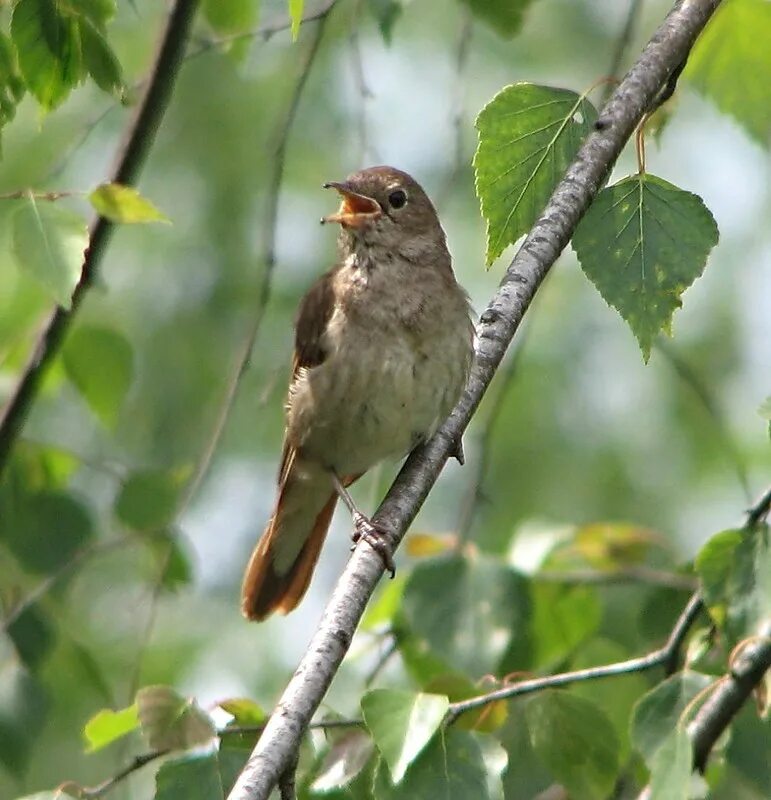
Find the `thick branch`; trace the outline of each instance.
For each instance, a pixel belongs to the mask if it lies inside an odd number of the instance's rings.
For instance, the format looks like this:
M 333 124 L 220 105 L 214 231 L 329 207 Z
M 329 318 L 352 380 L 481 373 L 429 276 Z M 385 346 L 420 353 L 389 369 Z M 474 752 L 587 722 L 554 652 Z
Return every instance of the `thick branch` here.
M 408 459 L 374 518 L 377 524 L 391 530 L 398 544 L 429 492 L 472 417 L 536 291 L 572 235 L 577 224 L 607 177 L 621 150 L 675 68 L 684 61 L 699 34 L 719 4 L 719 0 L 691 0 L 677 3 L 602 111 L 598 128 L 587 140 L 507 270 L 495 296 L 479 321 L 475 361 L 466 391 L 453 412 L 434 438 Z M 384 569 L 380 556 L 363 546 L 355 551 L 331 598 L 316 634 L 230 795 L 230 800 L 266 800 L 292 758 L 303 732 L 327 690 L 347 650 L 368 601 Z
M 91 225 L 88 245 L 79 281 L 74 291 L 70 310 L 57 307 L 45 324 L 35 344 L 30 358 L 0 416 L 0 471 L 1 475 L 38 392 L 44 375 L 60 349 L 69 326 L 89 289 L 94 285 L 114 225 L 104 217 L 97 217 Z M 175 0 L 145 94 L 130 128 L 111 180 L 128 185 L 135 184 L 152 145 L 159 125 L 168 105 L 184 53 L 199 0 Z

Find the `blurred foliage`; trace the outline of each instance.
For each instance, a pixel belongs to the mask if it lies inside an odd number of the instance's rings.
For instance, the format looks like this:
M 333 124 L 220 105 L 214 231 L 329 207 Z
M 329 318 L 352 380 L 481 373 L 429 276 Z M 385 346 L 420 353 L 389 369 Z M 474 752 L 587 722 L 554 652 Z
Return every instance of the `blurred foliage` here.
M 437 200 L 462 282 L 481 311 L 510 256 L 593 122 L 599 92 L 581 95 L 609 70 L 631 4 L 611 0 L 459 1 L 451 4 L 382 0 L 205 2 L 139 192 L 107 182 L 165 22 L 166 5 L 148 0 L 18 0 L 0 6 L 0 403 L 9 399 L 53 303 L 68 304 L 82 265 L 90 213 L 118 222 L 98 277 L 41 389 L 0 484 L 0 798 L 20 797 L 59 785 L 98 786 L 141 754 L 148 764 L 111 788 L 109 797 L 222 798 L 246 759 L 259 729 L 300 656 L 346 556 L 349 525 L 341 513 L 310 594 L 295 614 L 254 627 L 239 618 L 237 597 L 242 568 L 272 505 L 294 310 L 302 293 L 334 257 L 333 237 L 313 224 L 330 206 L 319 185 L 377 160 L 411 171 Z M 658 175 L 623 179 L 638 167 L 631 151 L 623 156 L 604 198 L 633 181 L 644 199 L 653 184 L 675 194 L 665 204 L 644 204 L 585 222 L 575 250 L 603 296 L 629 320 L 629 297 L 649 365 L 642 364 L 631 336 L 566 253 L 533 305 L 513 370 L 500 373 L 466 439 L 468 467 L 448 469 L 415 524 L 416 542 L 400 553 L 399 577 L 381 587 L 300 756 L 298 787 L 301 798 L 531 798 L 560 784 L 573 798 L 632 797 L 650 780 L 683 798 L 693 789 L 686 726 L 705 689 L 727 670 L 734 645 L 770 631 L 769 527 L 735 525 L 770 476 L 771 248 L 768 144 L 771 137 L 771 8 L 766 0 L 726 0 L 694 50 L 647 166 Z M 441 726 L 446 705 L 526 677 L 620 661 L 660 647 L 698 579 L 708 607 L 690 639 L 683 671 L 665 677 L 661 668 L 488 705 Z M 769 721 L 748 705 L 736 719 L 705 776 L 711 797 L 768 798 Z M 292 127 L 282 130 L 314 19 L 325 12 L 328 22 Z M 277 137 L 289 137 L 279 194 L 275 271 L 264 310 L 262 288 L 272 249 L 265 223 L 273 198 Z M 645 2 L 623 54 L 626 69 L 669 8 L 665 0 Z M 372 508 L 394 472 L 391 465 L 355 489 Z M 238 358 L 259 315 L 258 341 L 242 374 Z M 237 375 L 240 382 L 220 442 L 215 437 Z M 679 303 L 671 342 L 656 337 Z M 701 216 L 687 237 L 692 202 Z

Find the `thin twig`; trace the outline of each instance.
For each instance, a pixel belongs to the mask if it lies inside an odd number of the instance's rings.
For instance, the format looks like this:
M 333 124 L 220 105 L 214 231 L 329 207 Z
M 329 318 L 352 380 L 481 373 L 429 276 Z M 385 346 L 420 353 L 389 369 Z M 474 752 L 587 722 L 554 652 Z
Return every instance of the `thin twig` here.
M 682 62 L 719 4 L 719 0 L 689 0 L 675 5 L 603 109 L 594 130 L 585 141 L 508 268 L 497 291 L 478 323 L 474 362 L 467 387 L 453 412 L 430 441 L 410 455 L 372 521 L 379 529 L 392 532 L 393 546 L 397 547 L 472 418 L 536 292 L 567 243 L 642 116 L 671 74 L 673 66 Z M 381 556 L 371 548 L 357 547 L 331 597 L 318 628 L 266 728 L 229 795 L 230 800 L 266 800 L 292 757 L 303 733 L 327 691 L 349 647 L 360 619 L 385 568 Z
M 95 542 L 79 550 L 67 561 L 47 576 L 24 597 L 16 603 L 0 624 L 0 630 L 6 632 L 19 618 L 26 611 L 52 589 L 62 578 L 89 559 L 121 548 L 139 541 L 137 537 L 126 535 L 110 540 Z
M 447 719 L 450 724 L 462 714 L 501 700 L 505 700 L 546 689 L 564 686 L 580 682 L 594 680 L 644 671 L 660 666 L 666 666 L 676 659 L 690 629 L 702 610 L 703 604 L 700 596 L 695 594 L 690 599 L 677 621 L 664 646 L 646 655 L 615 663 L 538 678 L 521 681 L 476 697 L 454 703 L 450 707 Z
M 59 352 L 70 324 L 76 316 L 84 298 L 94 284 L 114 226 L 111 220 L 98 216 L 91 225 L 88 245 L 79 281 L 73 293 L 70 310 L 58 307 L 53 311 L 34 345 L 30 358 L 0 415 L 0 476 L 6 466 L 14 446 L 39 391 L 44 374 Z M 112 178 L 113 182 L 131 185 L 136 183 L 170 99 L 199 0 L 176 0 L 171 11 L 145 95 L 130 129 Z
M 757 524 L 761 522 L 768 516 L 771 509 L 771 486 L 769 486 L 747 512 L 747 518 L 745 524 L 746 528 L 754 528 Z
M 675 590 L 690 591 L 695 591 L 698 586 L 698 580 L 693 576 L 684 574 L 655 569 L 642 565 L 604 570 L 582 569 L 558 570 L 545 570 L 537 573 L 532 577 L 536 581 L 570 584 L 611 584 L 631 582 L 636 582 Z
M 272 172 L 269 182 L 266 208 L 262 230 L 263 252 L 262 256 L 263 270 L 254 315 L 239 353 L 214 425 L 195 473 L 185 492 L 185 504 L 189 503 L 199 488 L 208 471 L 232 410 L 240 384 L 247 370 L 250 360 L 271 294 L 273 273 L 276 259 L 275 249 L 278 212 L 288 141 L 303 91 L 318 51 L 327 17 L 335 3 L 326 3 L 324 13 L 312 18 L 318 20 L 311 40 L 304 54 L 286 113 L 276 132 L 276 142 L 271 160 Z
M 607 75 L 612 79 L 621 79 L 619 73 L 629 46 L 633 37 L 642 6 L 642 0 L 630 0 L 627 14 L 624 25 L 618 39 L 615 50 L 608 69 Z M 606 83 L 603 95 L 603 102 L 605 102 L 612 91 L 613 87 L 611 83 Z
M 264 41 L 269 40 L 273 35 L 291 28 L 292 23 L 289 15 L 279 15 L 253 30 L 203 40 L 199 40 L 199 47 L 187 53 L 184 60 L 189 61 L 215 49 L 221 49 L 242 40 L 260 38 Z M 301 21 L 301 25 L 323 19 L 329 14 L 337 0 L 325 0 L 319 7 L 304 14 Z

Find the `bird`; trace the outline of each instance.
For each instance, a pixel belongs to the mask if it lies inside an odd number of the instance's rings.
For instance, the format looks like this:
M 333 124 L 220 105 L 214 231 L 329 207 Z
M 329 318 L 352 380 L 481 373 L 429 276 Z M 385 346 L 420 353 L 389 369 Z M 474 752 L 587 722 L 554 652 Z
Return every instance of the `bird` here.
M 352 173 L 343 181 L 325 183 L 324 188 L 337 190 L 342 201 L 338 211 L 320 222 L 340 224 L 335 265 L 318 279 L 301 300 L 295 322 L 294 353 L 286 404 L 286 424 L 275 508 L 247 566 L 242 587 L 241 609 L 246 619 L 260 621 L 275 612 L 286 614 L 297 606 L 308 588 L 339 497 L 353 514 L 354 542 L 365 540 L 379 551 L 393 575 L 389 538 L 358 510 L 347 488 L 379 461 L 401 458 L 430 438 L 455 406 L 466 383 L 472 361 L 474 332 L 468 295 L 455 279 L 446 237 L 433 204 L 418 182 L 405 172 L 390 166 L 374 166 Z M 462 462 L 462 448 L 458 442 L 458 457 Z

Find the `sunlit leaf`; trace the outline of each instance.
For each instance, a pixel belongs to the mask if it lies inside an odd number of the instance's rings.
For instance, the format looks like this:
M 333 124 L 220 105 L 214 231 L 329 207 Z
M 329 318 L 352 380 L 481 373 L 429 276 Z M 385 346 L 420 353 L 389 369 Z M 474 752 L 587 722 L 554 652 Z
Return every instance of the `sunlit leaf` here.
M 672 315 L 682 304 L 681 295 L 703 272 L 709 253 L 718 242 L 718 229 L 713 217 L 700 198 L 652 175 L 642 174 L 628 177 L 601 191 L 579 225 L 573 238 L 573 246 L 585 273 L 608 304 L 618 310 L 638 340 L 644 360 L 648 361 L 653 340 L 661 331 L 670 334 Z
M 690 671 L 685 671 L 670 677 L 659 684 L 638 701 L 632 714 L 630 731 L 633 746 L 642 755 L 649 767 L 653 765 L 655 755 L 667 736 L 680 720 L 682 712 L 695 696 L 713 681 L 710 676 Z
M 82 73 L 82 62 L 78 24 L 75 18 L 62 13 L 59 3 L 52 0 L 19 0 L 14 9 L 11 21 L 11 36 L 17 48 L 20 68 L 27 86 L 44 110 L 51 110 L 61 103 L 80 80 Z
M 508 244 L 512 244 L 532 226 L 598 116 L 589 100 L 570 91 L 518 82 L 503 89 L 483 108 L 476 120 L 479 143 L 474 159 L 476 189 L 487 224 L 487 263 L 491 264 Z
M 439 733 L 409 769 L 401 783 L 394 786 L 384 761 L 379 762 L 374 783 L 374 800 L 461 800 L 492 800 L 488 787 L 486 767 L 482 750 L 474 734 L 451 729 Z
M 219 707 L 225 711 L 233 717 L 236 724 L 241 725 L 253 725 L 260 724 L 266 721 L 267 715 L 263 708 L 252 700 L 247 698 L 229 698 L 218 703 Z
M 374 745 L 372 739 L 366 731 L 359 729 L 352 729 L 335 738 L 330 749 L 324 757 L 320 766 L 316 777 L 310 787 L 313 792 L 326 792 L 348 786 L 362 771 L 370 759 L 374 751 Z
M 151 747 L 155 749 L 185 749 L 210 742 L 216 734 L 216 730 L 210 717 L 191 699 L 182 697 L 169 686 L 151 686 L 138 690 L 136 698 L 136 704 L 142 731 Z
M 291 33 L 293 42 L 297 40 L 302 22 L 304 7 L 304 0 L 288 0 L 288 5 L 291 24 Z
M 666 736 L 652 760 L 651 767 L 650 792 L 649 796 L 650 800 L 687 800 L 691 797 L 690 790 L 693 756 L 691 740 L 683 726 L 676 725 Z
M 476 731 L 482 733 L 489 733 L 498 730 L 506 721 L 508 714 L 508 708 L 507 701 L 502 700 L 489 703 L 475 710 L 463 714 L 452 724 L 456 729 Z M 496 687 L 490 684 L 480 685 L 473 683 L 464 675 L 448 673 L 437 677 L 432 680 L 423 688 L 429 693 L 446 695 L 451 703 L 480 695 Z
M 444 696 L 385 689 L 376 689 L 366 693 L 361 700 L 363 716 L 378 749 L 385 759 L 389 767 L 391 779 L 394 784 L 400 783 L 410 765 L 426 746 L 440 726 L 449 706 L 448 698 Z
M 88 233 L 85 220 L 77 214 L 51 202 L 38 202 L 30 194 L 20 205 L 12 217 L 12 252 L 19 267 L 34 277 L 62 307 L 69 308 L 73 291 L 80 277 L 86 248 L 88 244 Z
M 552 772 L 557 781 L 565 786 L 571 797 L 577 800 L 595 800 L 608 795 L 615 782 L 619 767 L 617 738 L 613 726 L 599 707 L 590 701 L 563 691 L 546 691 L 527 700 L 524 710 L 533 749 L 538 757 Z
M 456 537 L 451 534 L 443 535 L 423 533 L 418 532 L 409 535 L 405 544 L 406 552 L 413 557 L 422 557 L 435 556 L 445 553 L 454 548 L 456 541 Z
M 462 0 L 471 10 L 474 15 L 488 24 L 501 35 L 507 38 L 511 38 L 518 33 L 522 25 L 524 13 L 533 0 Z
M 89 200 L 94 208 L 98 213 L 114 222 L 125 223 L 170 222 L 170 220 L 149 201 L 140 194 L 136 188 L 115 183 L 106 183 L 93 190 L 89 196 Z
M 766 0 L 730 0 L 719 7 L 706 29 L 701 35 L 688 59 L 685 75 L 699 91 L 714 102 L 720 110 L 734 117 L 754 139 L 767 146 L 771 143 L 771 49 L 767 46 L 771 38 L 771 4 Z
M 247 31 L 256 24 L 260 3 L 256 0 L 212 0 L 204 0 L 202 7 L 205 18 L 215 31 L 225 34 L 242 33 Z
M 84 735 L 87 745 L 87 752 L 94 752 L 103 748 L 120 738 L 125 736 L 139 727 L 139 721 L 137 705 L 136 703 L 117 711 L 109 709 L 102 709 L 87 722 L 84 728 Z
M 117 420 L 122 403 L 133 381 L 134 365 L 133 352 L 130 344 L 123 335 L 113 328 L 83 325 L 76 328 L 66 340 L 62 355 L 64 367 L 68 377 L 77 388 L 89 406 L 105 426 L 112 427 Z

